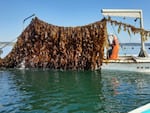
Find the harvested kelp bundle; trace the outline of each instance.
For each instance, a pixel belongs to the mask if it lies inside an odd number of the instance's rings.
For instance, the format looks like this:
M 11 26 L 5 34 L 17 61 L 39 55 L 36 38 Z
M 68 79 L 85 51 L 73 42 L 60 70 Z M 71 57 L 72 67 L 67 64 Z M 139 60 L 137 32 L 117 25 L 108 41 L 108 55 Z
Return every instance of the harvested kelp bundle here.
M 10 53 L 0 62 L 0 67 L 13 68 L 19 68 L 23 65 L 27 68 L 48 68 L 53 69 L 74 70 L 94 70 L 98 68 L 102 65 L 102 62 L 104 54 L 104 47 L 105 41 L 107 37 L 106 25 L 106 21 L 104 20 L 87 25 L 83 26 L 71 27 L 62 27 L 49 24 L 44 22 L 40 20 L 37 17 L 33 19 L 29 25 L 22 33 L 19 37 L 14 47 Z

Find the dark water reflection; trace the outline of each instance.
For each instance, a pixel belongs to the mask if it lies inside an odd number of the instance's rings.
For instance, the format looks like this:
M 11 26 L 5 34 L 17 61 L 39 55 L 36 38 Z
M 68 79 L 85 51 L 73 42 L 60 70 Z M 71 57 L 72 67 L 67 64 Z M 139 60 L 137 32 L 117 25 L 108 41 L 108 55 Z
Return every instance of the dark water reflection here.
M 124 113 L 142 105 L 150 102 L 150 74 L 135 73 L 129 72 L 101 71 L 103 72 L 95 71 L 56 71 L 44 70 L 46 71 L 40 70 L 9 70 L 5 71 L 0 71 L 0 112 L 3 113 L 27 113 L 25 112 L 36 113 L 78 113 Z

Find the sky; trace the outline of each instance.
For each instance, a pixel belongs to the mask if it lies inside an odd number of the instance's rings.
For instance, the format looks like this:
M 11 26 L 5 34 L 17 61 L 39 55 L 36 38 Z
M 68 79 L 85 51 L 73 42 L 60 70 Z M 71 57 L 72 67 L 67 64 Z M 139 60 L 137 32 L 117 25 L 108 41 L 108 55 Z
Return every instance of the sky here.
M 55 25 L 64 26 L 80 26 L 95 22 L 100 20 L 104 17 L 101 13 L 101 9 L 142 9 L 143 11 L 144 23 L 144 28 L 148 30 L 150 29 L 150 12 L 149 14 L 150 6 L 150 0 L 0 0 L 0 42 L 5 41 L 11 41 L 17 38 L 22 32 L 24 27 L 26 27 L 31 22 L 31 18 L 29 19 L 23 24 L 23 20 L 27 17 L 33 14 L 34 14 L 40 19 L 47 22 Z M 121 41 L 125 41 L 128 39 L 122 38 Z M 137 41 L 133 37 L 133 41 Z

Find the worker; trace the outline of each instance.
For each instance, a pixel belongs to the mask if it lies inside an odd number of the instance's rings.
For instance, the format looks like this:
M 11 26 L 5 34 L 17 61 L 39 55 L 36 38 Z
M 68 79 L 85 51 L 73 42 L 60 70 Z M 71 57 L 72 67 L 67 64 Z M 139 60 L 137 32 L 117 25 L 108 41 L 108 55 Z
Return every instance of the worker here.
M 111 45 L 112 49 L 111 55 L 110 55 L 109 59 L 116 60 L 114 59 L 118 59 L 119 47 L 119 42 L 116 36 L 115 35 L 111 35 L 113 36 L 113 40 Z
M 107 55 L 107 59 L 109 59 L 112 53 L 113 45 L 112 47 L 113 43 L 113 35 L 111 34 L 109 35 L 108 36 L 108 44 Z

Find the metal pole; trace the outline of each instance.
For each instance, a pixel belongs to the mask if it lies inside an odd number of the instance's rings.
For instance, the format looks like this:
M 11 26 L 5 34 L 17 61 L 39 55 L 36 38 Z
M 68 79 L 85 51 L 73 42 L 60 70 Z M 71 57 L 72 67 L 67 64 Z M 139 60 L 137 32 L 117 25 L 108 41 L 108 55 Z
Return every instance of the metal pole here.
M 144 38 L 142 32 L 141 35 L 141 49 L 139 55 L 139 57 L 148 57 L 148 55 L 145 48 Z M 143 29 L 144 28 L 144 24 L 142 23 L 144 23 L 143 18 L 143 14 L 141 9 L 140 14 L 140 28 Z
M 35 14 L 31 14 L 33 15 L 26 17 L 23 21 L 23 31 L 24 29 L 24 25 L 25 21 L 29 19 L 30 18 L 35 16 Z
M 28 17 L 23 20 L 23 23 L 25 23 L 25 21 L 34 16 L 36 15 L 34 14 L 32 14 L 32 15 Z
M 0 47 L 0 59 L 2 54 L 3 54 L 3 51 Z

